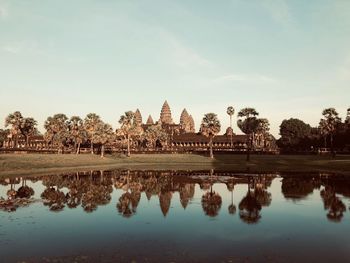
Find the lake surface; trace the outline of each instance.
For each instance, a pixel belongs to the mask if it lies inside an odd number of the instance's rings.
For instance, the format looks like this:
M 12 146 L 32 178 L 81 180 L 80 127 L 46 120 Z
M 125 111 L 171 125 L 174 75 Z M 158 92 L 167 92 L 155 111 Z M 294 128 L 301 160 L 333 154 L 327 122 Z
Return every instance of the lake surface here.
M 350 262 L 350 217 L 349 212 L 350 180 L 342 176 L 322 174 L 237 174 L 232 171 L 96 171 L 56 175 L 7 179 L 0 179 L 0 262 L 7 262 L 276 262 Z

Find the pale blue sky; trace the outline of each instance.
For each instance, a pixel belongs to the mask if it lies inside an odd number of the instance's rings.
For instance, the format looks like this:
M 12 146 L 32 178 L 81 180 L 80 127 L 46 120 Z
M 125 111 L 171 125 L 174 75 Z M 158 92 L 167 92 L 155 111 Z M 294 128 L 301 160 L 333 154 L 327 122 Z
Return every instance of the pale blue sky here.
M 116 128 L 119 117 L 125 110 L 134 110 L 139 107 L 145 121 L 149 113 L 157 120 L 163 101 L 167 99 L 172 109 L 174 121 L 178 121 L 181 111 L 185 107 L 193 115 L 197 128 L 204 113 L 214 112 L 219 115 L 224 130 L 230 122 L 226 113 L 227 106 L 232 105 L 238 110 L 245 106 L 255 107 L 262 117 L 270 119 L 272 133 L 277 136 L 279 125 L 284 118 L 298 117 L 313 125 L 317 125 L 324 107 L 336 107 L 343 118 L 350 103 L 350 0 L 231 0 L 214 1 L 194 0 L 170 1 L 164 0 L 140 1 L 84 0 L 78 1 L 0 0 L 0 128 L 4 127 L 4 118 L 9 113 L 19 109 L 25 116 L 33 116 L 38 120 L 40 129 L 47 116 L 62 112 L 68 115 L 79 115 L 83 117 L 90 112 L 95 112 Z

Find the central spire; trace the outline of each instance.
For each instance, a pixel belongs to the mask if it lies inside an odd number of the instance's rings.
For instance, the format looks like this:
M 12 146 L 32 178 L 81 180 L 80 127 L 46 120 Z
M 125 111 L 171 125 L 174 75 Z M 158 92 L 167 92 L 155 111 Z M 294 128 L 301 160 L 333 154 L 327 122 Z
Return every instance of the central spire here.
M 170 107 L 167 101 L 165 101 L 163 105 L 161 110 L 160 117 L 159 121 L 162 123 L 167 124 L 173 124 L 173 120 L 172 119 Z

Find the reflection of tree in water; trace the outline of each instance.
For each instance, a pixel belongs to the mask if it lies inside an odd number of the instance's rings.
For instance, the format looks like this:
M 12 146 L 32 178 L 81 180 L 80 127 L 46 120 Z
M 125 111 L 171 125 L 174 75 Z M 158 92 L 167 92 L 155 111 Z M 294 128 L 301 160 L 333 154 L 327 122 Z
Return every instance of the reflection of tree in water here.
M 324 204 L 324 210 L 328 210 L 327 217 L 329 221 L 335 222 L 339 222 L 343 219 L 343 214 L 346 210 L 346 208 L 343 202 L 337 197 L 333 187 L 327 186 L 322 190 L 321 190 L 320 194 Z
M 126 192 L 121 195 L 116 206 L 118 211 L 123 217 L 127 217 L 128 218 L 135 214 L 137 209 L 137 207 L 141 198 L 141 193 L 142 185 L 138 182 L 132 181 L 132 179 L 128 170 L 127 173 L 126 177 L 121 177 L 121 180 L 122 179 L 120 183 L 114 184 L 121 188 Z
M 256 197 L 254 192 L 249 189 L 246 195 L 241 201 L 239 204 L 239 210 L 240 219 L 244 222 L 249 224 L 253 224 L 258 222 L 259 221 L 261 217 L 260 212 L 262 207 L 260 203 L 258 201 Z
M 43 197 L 43 202 L 45 206 L 49 206 L 49 209 L 52 211 L 60 211 L 66 206 L 64 205 L 66 200 L 65 198 L 65 194 L 57 188 L 57 189 L 54 187 L 47 187 L 41 195 L 42 199 Z
M 321 187 L 318 181 L 313 179 L 314 178 L 304 178 L 300 177 L 292 178 L 294 177 L 289 177 L 287 178 L 283 178 L 282 183 L 282 192 L 285 198 L 288 199 L 294 200 L 294 201 L 306 198 L 309 194 L 313 193 L 313 189 Z
M 17 210 L 17 208 L 27 206 L 35 201 L 33 198 L 31 198 L 34 194 L 34 189 L 26 185 L 26 179 L 22 178 L 11 178 L 7 179 L 0 179 L 0 184 L 5 186 L 10 185 L 10 189 L 6 192 L 7 196 L 7 200 L 1 197 L 0 200 L 0 209 L 4 211 L 11 212 L 13 212 Z M 20 184 L 22 179 L 22 184 L 18 189 L 16 192 L 16 184 Z
M 124 217 L 131 217 L 135 212 L 136 214 L 136 210 L 133 209 L 131 200 L 132 198 L 131 193 L 127 192 L 125 193 L 123 193 L 119 199 L 119 201 L 117 204 L 117 209 L 120 214 Z
M 34 195 L 34 189 L 28 186 L 27 187 L 26 180 L 27 179 L 22 179 L 22 185 L 17 191 L 17 197 L 20 198 L 24 198 L 28 199 L 32 196 Z
M 9 200 L 15 199 L 17 196 L 17 191 L 15 190 L 16 186 L 15 185 L 20 183 L 20 178 L 12 178 L 8 180 L 9 184 L 10 184 L 10 188 L 7 192 L 7 196 Z
M 270 205 L 272 200 L 271 193 L 267 192 L 267 186 L 266 177 L 264 176 L 259 176 L 256 178 L 254 178 L 254 193 L 255 197 L 260 205 L 262 206 L 266 206 L 266 207 Z
M 92 171 L 90 177 L 88 190 L 84 193 L 83 193 L 81 202 L 83 207 L 86 212 L 92 212 L 96 210 L 99 205 L 105 205 L 109 203 L 111 199 L 111 194 L 113 190 L 110 180 L 104 176 L 104 172 L 100 171 L 97 175 L 98 176 L 94 177 Z
M 236 207 L 234 203 L 234 188 L 235 184 L 233 180 L 230 180 L 230 181 L 226 183 L 227 189 L 227 190 L 231 192 L 231 203 L 228 207 L 228 210 L 229 214 L 234 215 L 236 212 Z
M 204 214 L 211 217 L 215 217 L 217 216 L 220 209 L 221 208 L 222 200 L 221 196 L 219 194 L 212 190 L 212 184 L 210 187 L 210 191 L 205 193 L 202 197 L 202 200 L 201 200 L 203 211 L 206 213 Z

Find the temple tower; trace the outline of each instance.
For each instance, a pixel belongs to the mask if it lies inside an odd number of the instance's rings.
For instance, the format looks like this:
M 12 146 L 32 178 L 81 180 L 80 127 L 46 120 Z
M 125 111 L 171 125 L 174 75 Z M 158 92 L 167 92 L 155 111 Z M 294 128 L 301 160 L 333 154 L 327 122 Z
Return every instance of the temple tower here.
M 142 123 L 142 116 L 139 110 L 140 109 L 136 109 L 134 117 L 135 117 L 135 121 L 137 125 L 141 125 Z
M 153 119 L 151 115 L 149 115 L 146 123 L 148 125 L 153 125 L 154 123 Z
M 160 117 L 159 121 L 164 124 L 173 124 L 172 116 L 171 115 L 171 111 L 169 106 L 166 100 L 163 105 L 161 110 Z
M 191 133 L 195 133 L 195 125 L 194 120 L 191 114 L 189 117 L 190 128 L 189 131 Z
M 190 120 L 189 116 L 190 117 L 186 109 L 183 109 L 183 110 L 180 117 L 180 123 L 181 129 L 185 132 L 190 132 Z

